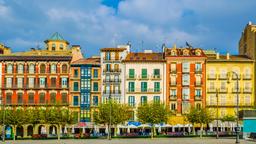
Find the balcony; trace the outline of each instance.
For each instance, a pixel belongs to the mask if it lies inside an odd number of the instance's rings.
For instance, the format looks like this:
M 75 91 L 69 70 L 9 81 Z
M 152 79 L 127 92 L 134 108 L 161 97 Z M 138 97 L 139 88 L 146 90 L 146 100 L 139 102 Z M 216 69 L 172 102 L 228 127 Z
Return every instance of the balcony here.
M 149 75 L 139 75 L 139 79 L 142 80 L 148 80 L 149 79 Z
M 121 69 L 103 69 L 103 73 L 120 73 L 121 71 Z
M 216 93 L 216 88 L 208 88 L 207 91 L 209 93 Z
M 177 72 L 177 70 L 175 69 L 171 69 L 170 72 L 170 74 L 176 74 Z
M 126 88 L 126 93 L 131 94 L 160 94 L 162 91 L 162 89 L 155 89 L 149 88 L 151 89 L 143 89 L 145 90 L 141 89 L 134 89 L 134 91 L 127 89 Z
M 129 80 L 136 80 L 137 76 L 138 75 L 126 75 L 126 79 Z
M 220 88 L 219 91 L 219 93 L 227 93 L 228 92 L 228 88 Z
M 120 83 L 121 81 L 121 79 L 104 79 L 103 81 L 103 85 L 105 83 Z
M 113 57 L 109 58 L 105 58 L 104 56 L 103 61 L 103 63 L 111 63 L 109 62 L 117 63 L 121 62 L 121 60 L 117 58 Z
M 243 76 L 243 80 L 251 80 L 252 79 L 252 75 L 250 74 L 244 74 Z
M 195 69 L 195 74 L 202 74 L 202 69 Z
M 182 72 L 184 74 L 189 74 L 191 72 L 187 69 L 183 69 Z
M 241 89 L 240 88 L 236 89 L 238 88 L 232 88 L 232 93 L 238 93 L 236 92 L 240 93 L 241 91 Z
M 170 84 L 171 87 L 176 87 L 177 86 L 177 82 L 175 81 L 171 81 Z
M 161 77 L 163 76 L 159 75 L 152 75 L 151 78 L 153 80 L 161 80 Z
M 119 90 L 111 90 L 113 91 L 108 90 L 104 90 L 103 93 L 103 94 L 107 94 L 111 95 L 116 94 L 121 94 L 121 91 Z
M 199 100 L 198 101 L 202 100 L 202 95 L 195 95 L 195 100 Z
M 177 95 L 170 95 L 170 100 L 177 100 Z
M 193 84 L 197 87 L 201 87 L 202 86 L 202 82 L 201 81 L 197 81 Z
M 217 75 L 215 74 L 208 74 L 207 77 L 208 80 L 216 80 L 217 79 Z
M 237 78 L 235 74 L 232 74 L 232 80 L 237 80 Z M 241 74 L 238 74 L 238 80 L 242 79 L 241 78 Z
M 226 74 L 220 74 L 219 76 L 219 80 L 227 80 L 228 79 L 228 75 Z
M 182 95 L 182 100 L 185 101 L 189 101 L 189 95 L 185 94 Z
M 252 89 L 250 88 L 243 88 L 243 93 L 248 93 L 248 94 L 252 93 Z

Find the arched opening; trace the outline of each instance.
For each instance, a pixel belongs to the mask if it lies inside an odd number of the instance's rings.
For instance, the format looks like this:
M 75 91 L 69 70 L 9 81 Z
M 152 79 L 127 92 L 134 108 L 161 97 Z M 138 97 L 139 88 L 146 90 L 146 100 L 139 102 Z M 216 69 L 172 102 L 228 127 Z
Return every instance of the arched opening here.
M 40 73 L 46 73 L 46 68 L 45 64 L 41 64 L 40 67 Z
M 23 126 L 18 126 L 16 129 L 16 136 L 19 137 L 23 137 L 24 135 L 24 131 Z
M 49 129 L 49 134 L 54 135 L 58 134 L 57 133 L 57 127 L 53 125 L 51 125 Z
M 68 69 L 67 64 L 63 64 L 62 67 L 62 73 L 67 73 Z
M 47 134 L 46 129 L 47 128 L 43 125 L 40 125 L 38 128 L 38 134 Z
M 3 54 L 4 53 L 3 49 L 0 49 L 0 54 Z
M 27 136 L 32 136 L 33 134 L 33 126 L 31 125 L 30 124 L 27 128 Z

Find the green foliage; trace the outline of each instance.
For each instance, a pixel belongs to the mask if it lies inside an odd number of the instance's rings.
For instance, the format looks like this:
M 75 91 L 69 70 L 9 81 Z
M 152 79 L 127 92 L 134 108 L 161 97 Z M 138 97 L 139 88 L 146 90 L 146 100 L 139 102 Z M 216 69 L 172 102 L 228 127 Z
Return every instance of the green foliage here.
M 111 114 L 111 125 L 116 125 L 126 121 L 131 117 L 130 113 L 131 109 L 129 106 L 122 104 L 120 104 L 114 101 L 108 101 L 110 102 L 99 105 L 98 110 L 98 112 L 95 112 L 94 115 L 94 122 L 98 124 L 105 124 L 109 125 L 110 123 L 110 112 Z
M 9 110 L 5 110 L 5 124 L 10 125 L 16 126 L 20 126 L 25 123 L 27 119 L 25 110 L 23 109 L 16 109 L 12 110 L 8 109 Z
M 72 112 L 68 109 L 58 106 L 52 106 L 54 107 L 50 107 L 45 110 L 45 119 L 46 123 L 52 124 L 56 124 L 61 125 L 69 124 L 73 123 L 73 119 Z
M 163 122 L 167 122 L 169 115 L 171 114 L 168 108 L 163 104 L 157 103 L 152 103 L 154 102 L 145 104 L 139 106 L 137 110 L 137 116 L 139 121 L 143 123 L 158 124 Z
M 222 120 L 220 121 L 225 122 L 232 122 L 236 121 L 236 117 L 232 115 L 226 115 L 220 119 Z
M 44 109 L 37 108 L 33 109 L 29 109 L 26 111 L 27 121 L 27 122 L 25 123 L 34 125 L 38 124 L 41 124 L 46 122 L 46 116 L 45 118 L 46 110 Z

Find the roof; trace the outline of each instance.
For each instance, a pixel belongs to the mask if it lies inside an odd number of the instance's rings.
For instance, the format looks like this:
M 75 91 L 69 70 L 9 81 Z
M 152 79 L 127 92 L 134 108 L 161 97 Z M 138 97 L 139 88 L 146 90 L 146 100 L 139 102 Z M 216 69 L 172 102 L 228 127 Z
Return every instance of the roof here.
M 86 58 L 88 59 L 83 58 L 81 59 L 80 59 L 76 61 L 72 62 L 72 65 L 83 65 L 87 64 L 96 65 L 100 65 L 100 58 Z
M 70 49 L 63 51 L 51 51 L 43 49 L 44 50 L 38 49 L 31 49 L 30 51 L 20 52 L 11 53 L 4 56 L 72 56 L 72 50 Z
M 216 55 L 207 55 L 207 61 L 210 62 L 236 62 L 240 61 L 249 62 L 253 62 L 253 60 L 249 58 L 245 55 L 231 55 L 230 54 L 229 59 L 227 59 L 227 55 L 220 55 L 218 60 L 217 58 L 216 60 Z
M 123 51 L 127 49 L 125 48 L 101 48 L 101 52 L 106 51 Z
M 57 32 L 56 32 L 47 40 L 64 40 L 64 38 Z
M 165 62 L 165 59 L 163 57 L 163 53 L 130 53 L 126 56 L 125 60 L 122 61 L 124 62 Z
M 72 57 L 73 56 L 10 56 L 2 55 L 4 56 L 0 56 L 0 61 L 71 61 Z
M 166 48 L 165 51 L 165 56 L 170 57 L 206 57 L 206 56 L 203 50 L 199 48 Z M 175 53 L 175 55 L 172 55 L 172 51 L 176 52 Z M 197 55 L 197 52 L 200 52 L 200 55 Z M 187 52 L 187 55 L 183 54 L 186 52 Z

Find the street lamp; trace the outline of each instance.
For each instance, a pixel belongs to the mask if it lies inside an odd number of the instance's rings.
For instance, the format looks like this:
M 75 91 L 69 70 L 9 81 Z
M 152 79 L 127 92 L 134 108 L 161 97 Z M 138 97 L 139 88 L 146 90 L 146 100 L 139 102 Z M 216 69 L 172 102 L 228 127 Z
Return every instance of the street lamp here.
M 237 73 L 233 71 L 232 71 L 228 73 L 231 73 L 236 76 L 236 87 L 237 101 L 236 100 L 237 104 L 236 106 L 237 112 L 237 114 L 236 125 L 237 123 L 236 128 L 236 143 L 240 143 L 239 138 L 239 132 L 240 134 L 239 125 L 239 80 L 238 82 L 239 78 L 239 77 Z M 228 84 L 230 82 L 228 79 Z
M 111 104 L 112 103 L 111 100 L 111 92 L 109 92 L 109 106 L 110 112 L 108 113 L 110 113 L 109 117 L 109 121 L 108 134 L 108 139 L 111 140 L 111 114 L 112 116 L 111 109 L 112 109 Z
M 218 95 L 219 91 L 220 90 L 216 89 L 216 93 L 217 103 L 217 115 L 216 120 L 217 118 L 217 124 L 216 135 L 216 139 L 220 138 L 219 137 L 218 123 L 219 119 L 218 115 L 219 111 L 219 107 L 218 102 L 219 104 L 219 99 Z

